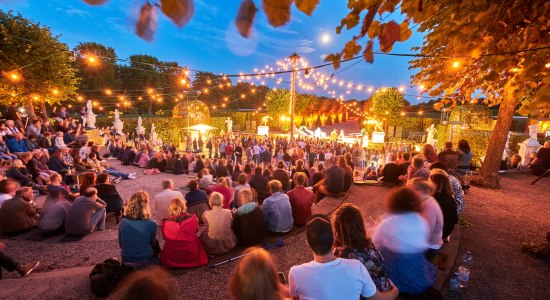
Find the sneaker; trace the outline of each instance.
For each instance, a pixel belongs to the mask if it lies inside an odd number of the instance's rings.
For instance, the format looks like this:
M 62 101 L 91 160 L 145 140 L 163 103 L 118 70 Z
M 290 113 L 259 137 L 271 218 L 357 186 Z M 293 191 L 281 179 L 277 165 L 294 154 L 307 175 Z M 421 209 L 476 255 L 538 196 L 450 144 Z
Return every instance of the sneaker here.
M 136 179 L 137 178 L 135 174 L 129 174 L 128 178 L 131 179 Z
M 113 183 L 118 184 L 122 177 L 118 177 L 112 181 L 115 182 Z
M 33 270 L 39 266 L 40 262 L 38 261 L 34 263 L 21 264 L 18 268 L 18 271 L 21 276 L 22 277 L 26 276 L 33 272 Z

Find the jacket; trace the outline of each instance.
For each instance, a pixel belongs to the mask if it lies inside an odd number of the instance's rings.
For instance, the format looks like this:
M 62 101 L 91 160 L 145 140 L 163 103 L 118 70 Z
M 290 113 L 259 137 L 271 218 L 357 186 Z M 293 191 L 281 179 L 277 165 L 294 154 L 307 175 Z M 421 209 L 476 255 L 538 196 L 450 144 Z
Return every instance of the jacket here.
M 203 245 L 200 239 L 196 235 L 198 228 L 198 220 L 195 215 L 183 214 L 179 216 L 173 216 L 163 219 L 161 226 L 161 231 L 165 241 L 164 246 L 160 254 L 160 258 L 162 265 L 168 268 L 180 268 L 204 266 L 208 263 L 208 258 Z

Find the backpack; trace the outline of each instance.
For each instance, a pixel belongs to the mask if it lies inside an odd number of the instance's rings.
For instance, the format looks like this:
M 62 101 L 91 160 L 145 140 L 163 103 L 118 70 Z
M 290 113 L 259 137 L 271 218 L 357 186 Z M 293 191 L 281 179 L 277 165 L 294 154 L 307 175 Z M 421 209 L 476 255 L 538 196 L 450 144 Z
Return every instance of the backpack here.
M 102 262 L 95 265 L 91 272 L 89 276 L 91 285 L 91 290 L 94 295 L 98 297 L 106 297 L 116 286 L 119 280 L 121 279 L 131 271 L 131 269 L 127 267 L 122 265 L 118 259 L 114 258 L 109 258 Z

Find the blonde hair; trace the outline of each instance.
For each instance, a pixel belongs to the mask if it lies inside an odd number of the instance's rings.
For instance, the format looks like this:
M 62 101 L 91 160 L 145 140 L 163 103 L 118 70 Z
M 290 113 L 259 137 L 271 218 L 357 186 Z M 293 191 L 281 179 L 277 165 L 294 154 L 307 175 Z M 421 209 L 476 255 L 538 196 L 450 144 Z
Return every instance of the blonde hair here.
M 251 189 L 249 188 L 244 188 L 239 191 L 237 197 L 239 206 L 250 202 L 254 202 L 254 195 Z
M 219 178 L 218 178 L 217 182 L 222 186 L 226 187 L 230 187 L 229 186 L 227 179 L 225 177 L 221 177 Z
M 149 203 L 149 197 L 148 192 L 140 191 L 133 194 L 128 202 L 125 210 L 125 214 L 126 218 L 137 220 L 146 219 L 150 219 L 152 215 Z
M 272 180 L 268 182 L 268 187 L 270 192 L 272 193 L 281 192 L 282 190 L 282 183 L 278 180 Z
M 407 182 L 407 187 L 408 187 L 414 190 L 423 194 L 428 195 L 432 194 L 432 188 L 430 184 L 423 178 L 414 178 L 408 181 Z
M 23 162 L 19 159 L 14 159 L 11 164 L 11 167 L 14 167 L 18 169 L 23 167 L 24 166 Z
M 187 211 L 187 207 L 185 202 L 181 199 L 179 198 L 175 198 L 171 200 L 169 207 L 169 214 L 175 216 L 177 216 L 181 214 L 182 213 Z
M 219 206 L 221 206 L 223 202 L 224 197 L 221 193 L 215 192 L 210 193 L 209 202 L 210 207 Z
M 247 300 L 259 299 L 266 300 L 275 300 L 284 299 L 279 287 L 279 283 L 278 279 L 276 266 L 271 256 L 266 250 L 255 247 L 251 247 L 246 252 L 245 256 L 234 270 L 229 283 L 230 294 L 232 299 Z

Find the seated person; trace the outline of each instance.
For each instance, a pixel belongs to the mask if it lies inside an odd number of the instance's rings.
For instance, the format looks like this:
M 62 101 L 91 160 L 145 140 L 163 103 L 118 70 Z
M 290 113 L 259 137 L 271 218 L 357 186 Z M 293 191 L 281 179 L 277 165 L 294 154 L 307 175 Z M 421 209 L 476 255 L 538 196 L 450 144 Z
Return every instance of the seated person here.
M 255 199 L 253 190 L 249 188 L 243 188 L 238 194 L 238 208 L 235 213 L 233 221 L 232 228 L 237 238 L 239 246 L 246 247 L 256 245 L 262 241 L 266 234 L 266 226 L 262 210 Z
M 381 177 L 380 181 L 387 184 L 391 185 L 395 185 L 399 184 L 400 167 L 399 166 L 395 161 L 396 161 L 396 155 L 390 154 L 391 158 L 391 161 L 383 166 L 381 172 Z
M 313 204 L 315 198 L 315 194 L 311 191 L 305 188 L 304 185 L 307 179 L 306 174 L 299 172 L 295 174 L 293 181 L 297 184 L 295 188 L 287 193 L 292 210 L 292 214 L 295 226 L 304 226 L 306 221 L 312 214 L 311 208 Z
M 212 192 L 209 200 L 209 204 L 212 210 L 204 212 L 203 219 L 205 226 L 204 230 L 201 235 L 201 238 L 205 246 L 206 252 L 211 255 L 217 255 L 226 253 L 232 250 L 237 245 L 237 240 L 231 228 L 232 218 L 232 214 L 230 210 L 221 207 L 223 200 L 223 195 L 216 192 Z
M 292 229 L 294 220 L 292 214 L 292 209 L 287 195 L 282 193 L 282 184 L 277 180 L 273 180 L 268 183 L 270 196 L 263 201 L 262 209 L 268 232 L 274 234 L 280 234 L 288 232 Z
M 90 187 L 85 189 L 83 195 L 75 199 L 67 214 L 65 222 L 65 229 L 67 234 L 76 235 L 85 235 L 92 232 L 97 229 L 99 231 L 105 230 L 105 220 L 106 212 L 105 208 L 106 206 L 105 202 L 98 198 L 97 193 L 97 189 Z
M 28 186 L 32 186 L 33 184 L 30 178 L 31 178 L 25 166 L 21 160 L 19 159 L 15 159 L 11 161 L 11 165 L 10 166 L 6 172 L 6 177 L 16 180 L 19 184 L 20 186 L 24 187 Z
M 156 237 L 157 227 L 157 223 L 151 220 L 152 215 L 149 203 L 149 195 L 145 192 L 136 192 L 131 197 L 127 204 L 125 212 L 125 218 L 119 223 L 118 239 L 121 250 L 121 263 L 128 267 L 137 269 L 146 267 L 159 262 L 158 257 L 160 251 L 160 247 Z
M 269 196 L 268 185 L 269 180 L 262 175 L 263 171 L 261 167 L 256 167 L 254 170 L 254 174 L 250 181 L 249 182 L 250 187 L 254 189 L 258 195 L 258 200 L 260 204 L 263 203 L 264 199 L 268 197 Z
M 15 196 L 16 192 L 19 187 L 19 185 L 16 180 L 10 179 L 3 179 L 1 180 L 0 181 L 0 208 L 6 200 L 12 199 Z
M 196 235 L 199 228 L 199 222 L 195 215 L 187 213 L 185 203 L 182 199 L 174 198 L 170 204 L 170 215 L 166 218 L 162 220 L 161 227 L 161 231 L 165 242 L 160 254 L 160 260 L 163 266 L 169 268 L 180 268 L 204 266 L 208 263 L 208 258 L 201 240 Z
M 18 190 L 12 199 L 6 200 L 0 208 L 0 231 L 7 233 L 18 233 L 33 228 L 38 224 L 39 216 L 34 206 L 34 194 L 31 188 L 23 187 Z
M 367 170 L 364 174 L 363 176 L 363 180 L 378 180 L 378 175 L 377 177 L 376 171 L 371 171 Z
M 173 174 L 177 175 L 181 174 L 185 174 L 189 170 L 185 170 L 181 159 L 180 158 L 180 154 L 178 153 L 179 154 L 175 154 L 173 158 L 172 157 L 174 167 L 173 168 Z
M 395 299 L 400 291 L 390 282 L 391 288 L 385 292 L 378 291 L 365 266 L 359 260 L 338 258 L 334 256 L 332 250 L 334 239 L 331 223 L 326 215 L 313 215 L 306 225 L 306 236 L 307 244 L 313 253 L 313 261 L 292 267 L 289 272 L 289 287 L 291 296 L 295 299 L 358 299 L 362 297 L 376 299 Z
M 0 138 L 0 159 L 10 160 L 18 158 L 17 157 L 16 155 L 11 153 L 5 141 Z
M 213 175 L 211 175 L 209 170 L 205 168 L 206 169 L 204 169 L 198 173 L 197 177 L 199 180 L 198 179 L 199 188 L 200 188 L 204 190 L 211 188 L 209 186 L 214 184 L 213 179 Z
M 184 201 L 184 196 L 180 191 L 174 190 L 174 182 L 170 179 L 166 179 L 162 181 L 162 191 L 154 196 L 152 203 L 153 215 L 157 221 L 161 221 L 165 218 L 169 216 L 170 212 L 169 206 L 171 202 L 174 198 L 178 198 Z
M 344 192 L 345 170 L 341 168 L 336 164 L 334 162 L 333 158 L 326 159 L 327 164 L 330 164 L 331 166 L 325 170 L 326 177 L 315 186 L 314 189 L 316 193 L 315 203 L 319 202 L 323 196 L 335 196 L 340 195 Z
M 285 191 L 288 189 L 290 182 L 290 177 L 289 172 L 284 168 L 286 167 L 283 161 L 279 161 L 277 165 L 277 170 L 276 168 L 273 172 L 273 179 L 280 181 L 282 185 L 282 190 Z
M 430 173 L 428 167 L 427 169 L 424 163 L 424 160 L 421 155 L 416 155 L 418 156 L 413 157 L 412 162 L 407 171 L 407 180 L 412 180 L 410 179 L 417 178 L 428 179 Z
M 24 263 L 19 263 L 12 258 L 4 251 L 5 247 L 4 243 L 0 242 L 0 275 L 3 268 L 9 272 L 17 271 L 21 277 L 29 275 L 33 270 L 39 266 L 39 261 L 23 264 Z
M 108 174 L 103 172 L 98 174 L 97 176 L 95 188 L 97 189 L 99 198 L 106 202 L 106 212 L 115 212 L 119 217 L 123 206 L 123 202 L 122 198 L 118 192 L 116 188 L 115 184 L 112 183 L 110 178 Z
M 226 208 L 226 209 L 230 208 L 229 205 L 232 199 L 233 190 L 230 186 L 229 178 L 225 177 L 219 177 L 217 181 L 218 183 L 217 185 L 212 188 L 212 192 L 217 192 L 223 195 L 224 198 L 222 204 L 222 208 Z
M 48 196 L 40 211 L 41 215 L 38 228 L 46 232 L 53 232 L 63 230 L 67 213 L 71 206 L 71 203 L 67 200 L 72 194 L 60 185 L 62 178 L 60 174 L 52 174 L 49 178 L 50 183 L 47 188 L 48 190 Z
M 234 197 L 231 204 L 230 203 L 230 207 L 237 207 L 237 203 L 238 195 L 239 191 L 246 188 L 250 188 L 250 186 L 246 181 L 247 177 L 246 174 L 242 173 L 238 176 L 237 180 L 237 184 L 234 189 Z
M 529 165 L 532 170 L 534 175 L 539 176 L 540 176 L 545 173 L 549 168 L 550 170 L 550 140 L 547 140 L 544 144 L 544 146 L 538 150 L 538 151 L 535 158 L 531 161 Z
M 325 177 L 326 176 L 324 172 L 325 168 L 324 164 L 319 163 L 317 166 L 315 171 L 311 174 L 311 178 L 309 178 L 308 182 L 308 186 L 315 186 L 318 182 L 322 181 Z
M 439 161 L 445 164 L 448 169 L 451 169 L 456 170 L 459 156 L 458 152 L 454 151 L 452 142 L 446 142 L 445 145 L 445 149 L 441 151 L 438 153 L 438 157 Z
M 208 204 L 209 200 L 208 196 L 205 191 L 199 189 L 198 184 L 196 180 L 193 179 L 189 181 L 187 186 L 189 190 L 184 197 L 187 204 L 187 210 L 189 214 L 194 214 L 198 219 L 200 224 L 203 224 L 203 220 L 202 217 L 204 213 L 210 209 Z

